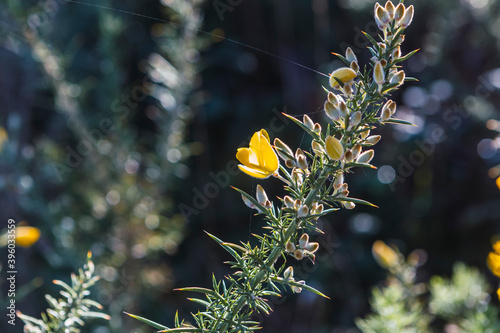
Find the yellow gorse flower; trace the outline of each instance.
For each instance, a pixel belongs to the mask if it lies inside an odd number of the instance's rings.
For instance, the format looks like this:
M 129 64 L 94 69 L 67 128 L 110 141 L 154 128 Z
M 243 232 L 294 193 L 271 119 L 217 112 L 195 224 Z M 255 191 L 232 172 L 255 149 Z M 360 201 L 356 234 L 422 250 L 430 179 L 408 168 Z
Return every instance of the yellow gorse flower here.
M 372 253 L 374 257 L 378 264 L 384 268 L 388 268 L 392 267 L 398 263 L 398 256 L 396 252 L 390 247 L 386 245 L 383 241 L 378 240 L 373 243 L 372 249 Z
M 253 134 L 248 148 L 239 148 L 237 151 L 236 157 L 242 164 L 238 165 L 239 169 L 245 173 L 253 177 L 262 179 L 267 178 L 275 173 L 279 167 L 279 162 L 278 157 L 271 145 L 268 133 L 263 129 Z
M 487 260 L 487 265 L 491 272 L 498 277 L 500 277 L 500 241 L 496 241 L 493 247 L 494 252 L 490 252 L 488 255 Z
M 16 245 L 23 247 L 31 247 L 33 244 L 37 242 L 40 237 L 40 231 L 38 228 L 29 226 L 17 226 L 15 232 L 16 230 L 16 235 L 15 239 Z

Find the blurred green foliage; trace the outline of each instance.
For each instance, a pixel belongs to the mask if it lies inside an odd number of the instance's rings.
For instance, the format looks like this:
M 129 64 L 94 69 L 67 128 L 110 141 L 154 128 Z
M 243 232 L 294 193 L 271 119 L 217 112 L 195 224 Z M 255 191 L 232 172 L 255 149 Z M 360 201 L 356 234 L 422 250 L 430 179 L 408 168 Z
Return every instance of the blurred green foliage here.
M 422 257 L 423 251 L 411 253 L 406 262 L 401 255 L 398 263 L 391 268 L 384 287 L 373 289 L 370 304 L 373 312 L 364 319 L 357 319 L 356 324 L 363 333 L 371 333 L 392 331 L 402 332 L 496 332 L 500 327 L 500 321 L 498 317 L 498 307 L 493 304 L 490 296 L 491 288 L 487 280 L 477 269 L 469 267 L 462 263 L 456 263 L 453 267 L 453 272 L 451 278 L 436 276 L 431 277 L 427 288 L 427 281 L 418 281 L 419 277 L 415 274 L 417 267 L 424 263 L 421 259 L 417 261 L 411 258 L 418 258 L 418 252 Z

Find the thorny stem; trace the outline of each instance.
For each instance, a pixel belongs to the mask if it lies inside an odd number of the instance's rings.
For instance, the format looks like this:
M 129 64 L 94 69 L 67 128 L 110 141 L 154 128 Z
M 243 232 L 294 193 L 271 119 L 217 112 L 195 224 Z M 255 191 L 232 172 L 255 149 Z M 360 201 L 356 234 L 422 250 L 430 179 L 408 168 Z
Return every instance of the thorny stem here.
M 241 295 L 238 300 L 234 303 L 234 308 L 227 312 L 226 316 L 224 317 L 224 321 L 220 329 L 220 332 L 225 332 L 228 330 L 233 319 L 241 310 L 245 306 L 247 299 L 247 295 Z M 309 193 L 305 200 L 304 204 L 308 206 L 316 199 L 319 190 L 326 182 L 328 174 L 328 169 L 323 168 L 314 185 L 314 188 Z M 283 244 L 286 244 L 293 237 L 300 227 L 301 217 L 295 217 L 284 233 L 284 237 Z M 269 267 L 274 266 L 277 260 L 284 252 L 284 247 L 280 244 L 276 244 L 265 262 L 265 266 Z M 250 285 L 255 289 L 260 284 L 267 280 L 268 269 L 262 267 L 258 274 L 251 280 Z

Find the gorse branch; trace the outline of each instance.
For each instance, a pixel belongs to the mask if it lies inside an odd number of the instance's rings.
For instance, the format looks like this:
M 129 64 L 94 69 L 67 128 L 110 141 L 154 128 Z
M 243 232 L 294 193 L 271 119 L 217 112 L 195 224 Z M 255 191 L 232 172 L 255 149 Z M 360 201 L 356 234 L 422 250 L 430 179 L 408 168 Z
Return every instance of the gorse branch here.
M 256 198 L 240 189 L 234 189 L 240 193 L 245 204 L 264 218 L 268 232 L 262 235 L 254 235 L 258 241 L 258 246 L 252 246 L 250 242 L 237 244 L 224 242 L 213 235 L 209 235 L 232 256 L 232 261 L 228 262 L 235 272 L 224 281 L 213 280 L 213 289 L 193 287 L 179 289 L 204 294 L 204 299 L 194 298 L 190 299 L 206 308 L 193 315 L 195 324 L 184 324 L 176 315 L 175 328 L 169 328 L 137 316 L 132 316 L 164 332 L 247 332 L 259 329 L 259 323 L 250 319 L 255 312 L 268 314 L 272 311 L 266 297 L 281 296 L 283 288 L 289 287 L 294 293 L 299 293 L 304 289 L 325 297 L 321 292 L 307 285 L 305 281 L 295 281 L 292 267 L 287 265 L 287 259 L 314 261 L 319 244 L 310 240 L 309 234 L 321 232 L 316 223 L 318 218 L 341 208 L 353 209 L 356 204 L 371 204 L 363 200 L 349 197 L 348 185 L 344 180 L 344 175 L 352 172 L 353 168 L 376 168 L 370 164 L 375 152 L 369 148 L 377 143 L 381 137 L 370 133 L 377 125 L 386 123 L 411 124 L 395 118 L 396 103 L 389 99 L 390 94 L 405 82 L 413 79 L 407 77 L 399 64 L 410 57 L 415 51 L 402 57 L 400 46 L 404 39 L 404 30 L 411 23 L 413 16 L 413 6 L 405 7 L 402 2 L 395 6 L 389 0 L 383 7 L 377 3 L 375 7 L 375 20 L 382 33 L 379 42 L 366 35 L 373 44 L 368 48 L 372 55 L 370 63 L 361 68 L 352 50 L 348 48 L 345 56 L 336 54 L 347 65 L 334 71 L 330 76 L 330 86 L 334 91 L 328 91 L 324 109 L 330 122 L 319 124 L 306 115 L 300 120 L 285 114 L 312 138 L 311 150 L 298 148 L 294 151 L 278 137 L 272 142 L 266 130 L 260 130 L 253 135 L 247 148 L 239 148 L 236 157 L 241 163 L 239 167 L 241 171 L 258 179 L 265 179 L 272 176 L 282 181 L 287 194 L 277 203 L 270 201 L 263 187 L 257 184 Z M 280 257 L 284 262 L 278 264 Z
M 31 333 L 80 333 L 80 327 L 85 325 L 85 320 L 92 318 L 99 318 L 109 320 L 109 316 L 99 311 L 103 308 L 99 303 L 89 298 L 90 292 L 88 289 L 92 286 L 99 280 L 98 276 L 94 275 L 95 267 L 91 259 L 90 251 L 87 256 L 87 261 L 77 275 L 71 274 L 71 286 L 62 281 L 54 280 L 53 283 L 60 286 L 64 290 L 60 291 L 62 298 L 58 299 L 46 294 L 46 299 L 50 306 L 47 310 L 47 314 L 42 314 L 42 319 L 38 319 L 18 312 L 17 315 L 25 323 L 24 332 Z M 94 307 L 98 311 L 92 310 Z

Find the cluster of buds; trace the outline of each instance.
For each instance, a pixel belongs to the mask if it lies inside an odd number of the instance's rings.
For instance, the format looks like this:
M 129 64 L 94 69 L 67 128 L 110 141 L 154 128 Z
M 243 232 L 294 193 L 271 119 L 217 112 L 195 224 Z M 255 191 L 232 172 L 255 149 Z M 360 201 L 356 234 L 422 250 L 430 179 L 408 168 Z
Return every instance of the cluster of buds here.
M 390 24 L 394 23 L 396 27 L 400 26 L 404 28 L 408 27 L 411 23 L 413 18 L 414 12 L 414 8 L 412 4 L 407 8 L 405 8 L 404 4 L 400 3 L 395 7 L 391 1 L 387 1 L 384 8 L 378 3 L 375 4 L 374 13 L 375 11 L 375 19 L 376 23 L 380 30 L 385 31 Z
M 315 242 L 309 242 L 309 235 L 305 233 L 300 237 L 298 245 L 291 242 L 288 242 L 285 247 L 286 252 L 291 253 L 297 260 L 301 260 L 306 257 L 309 257 L 313 262 L 315 259 L 315 253 L 319 248 L 319 243 Z
M 355 208 L 355 203 L 354 203 L 350 201 L 345 201 L 341 199 L 343 198 L 347 198 L 349 194 L 348 185 L 348 184 L 344 182 L 344 177 L 343 173 L 339 173 L 341 174 L 337 174 L 334 180 L 333 185 L 333 194 L 336 198 L 340 199 L 339 202 L 347 209 L 351 209 Z
M 304 115 L 303 120 L 303 122 L 309 129 L 317 134 L 319 134 L 322 132 L 322 128 L 320 124 L 318 123 L 314 123 L 310 117 L 306 115 Z
M 293 274 L 294 276 L 294 271 L 292 266 L 289 266 L 284 272 L 284 278 L 286 281 L 290 281 L 295 282 L 294 279 Z M 302 290 L 302 288 L 297 286 L 291 286 L 292 291 L 295 293 L 300 293 Z M 296 282 L 303 285 L 305 285 L 305 281 L 301 280 Z
M 317 220 L 319 216 L 320 215 L 321 215 L 324 209 L 324 208 L 323 204 L 320 204 L 316 202 L 313 202 L 311 205 L 311 215 L 319 215 L 316 218 Z
M 297 167 L 301 169 L 306 172 L 308 171 L 308 167 L 307 158 L 305 154 L 299 147 L 294 154 L 288 145 L 279 139 L 277 137 L 274 141 L 274 147 L 280 157 L 285 163 L 288 168 L 293 168 Z M 309 117 L 305 116 L 309 120 L 308 124 L 311 125 L 312 123 L 312 128 L 318 127 L 321 133 L 321 127 L 317 122 L 315 125 Z
M 286 207 L 291 209 L 297 212 L 298 217 L 304 217 L 308 216 L 309 212 L 309 210 L 308 206 L 303 204 L 301 200 L 299 199 L 294 200 L 293 198 L 287 195 L 283 199 L 283 201 Z
M 346 118 L 348 114 L 348 109 L 346 104 L 344 100 L 341 96 L 337 95 L 332 92 L 329 92 L 328 97 L 324 105 L 324 108 L 327 116 L 331 119 L 336 122 L 340 122 L 340 120 Z

